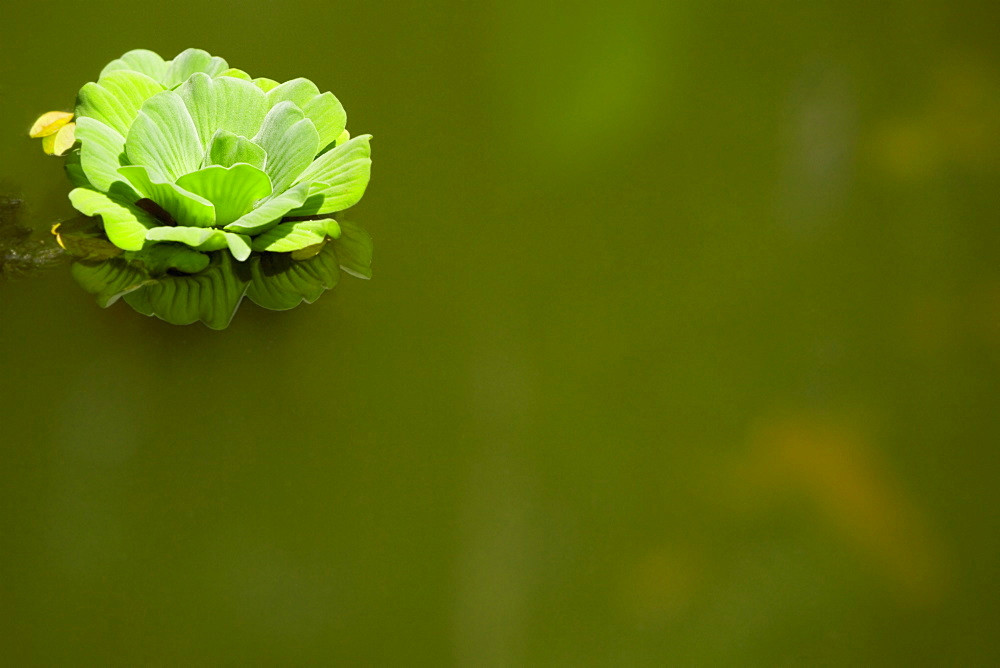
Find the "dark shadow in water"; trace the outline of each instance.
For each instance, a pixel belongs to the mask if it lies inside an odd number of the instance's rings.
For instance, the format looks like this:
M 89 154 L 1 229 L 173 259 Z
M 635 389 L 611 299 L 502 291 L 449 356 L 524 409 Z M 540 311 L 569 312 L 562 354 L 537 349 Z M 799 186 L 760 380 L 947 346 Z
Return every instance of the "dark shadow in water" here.
M 61 264 L 69 260 L 68 256 L 51 235 L 41 238 L 34 238 L 32 229 L 21 223 L 24 206 L 23 200 L 17 197 L 8 195 L 0 195 L 0 278 L 6 279 L 23 276 Z

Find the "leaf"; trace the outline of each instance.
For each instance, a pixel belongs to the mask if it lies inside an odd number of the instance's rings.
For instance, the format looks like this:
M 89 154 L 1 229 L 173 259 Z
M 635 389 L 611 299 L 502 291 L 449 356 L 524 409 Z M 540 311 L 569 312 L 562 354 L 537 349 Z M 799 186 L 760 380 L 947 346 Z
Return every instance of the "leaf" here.
M 76 125 L 76 139 L 81 143 L 80 156 L 80 166 L 87 179 L 95 189 L 107 192 L 113 183 L 123 180 L 118 170 L 122 163 L 122 157 L 125 146 L 125 138 L 110 127 L 92 118 L 84 117 L 78 119 Z
M 103 219 L 105 232 L 111 242 L 120 248 L 133 251 L 141 249 L 145 241 L 147 231 L 158 225 L 158 221 L 150 215 L 127 200 L 121 191 L 126 184 L 116 183 L 108 194 L 85 188 L 76 188 L 69 193 L 69 198 L 75 209 L 88 216 L 99 216 Z
M 95 295 L 99 306 L 106 308 L 128 293 L 143 287 L 151 280 L 148 274 L 122 258 L 114 258 L 98 262 L 78 261 L 71 265 L 71 275 L 84 290 Z
M 313 124 L 293 102 L 283 101 L 269 111 L 253 141 L 265 150 L 267 158 L 264 168 L 271 180 L 275 192 L 283 192 L 311 164 L 319 148 L 319 135 Z
M 244 137 L 252 137 L 257 133 L 270 107 L 265 93 L 251 82 L 229 77 L 212 78 L 202 73 L 195 73 L 176 90 L 184 101 L 198 131 L 203 149 L 207 150 L 217 130 L 225 130 Z
M 237 163 L 246 163 L 263 170 L 267 156 L 265 150 L 248 139 L 225 130 L 218 130 L 210 143 L 205 162 L 205 166 L 216 165 L 224 167 L 229 167 Z
M 132 164 L 152 167 L 156 174 L 174 183 L 179 177 L 198 169 L 205 153 L 196 128 L 181 96 L 172 91 L 163 91 L 148 99 L 142 106 L 127 136 L 125 148 L 128 159 Z
M 272 107 L 283 101 L 290 101 L 298 107 L 302 109 L 314 98 L 321 93 L 315 83 L 305 78 L 297 78 L 284 82 L 267 92 L 267 97 Z
M 74 187 L 81 187 L 94 188 L 86 176 L 81 165 L 80 150 L 70 152 L 67 158 L 64 166 L 68 178 Z
M 219 250 L 227 247 L 228 243 L 223 231 L 212 228 L 181 226 L 161 226 L 148 230 L 145 238 L 150 241 L 160 242 L 167 241 L 185 244 L 193 248 L 204 251 L 210 251 Z
M 210 261 L 209 256 L 185 245 L 170 243 L 154 243 L 145 247 L 140 251 L 131 254 L 131 259 L 142 262 L 148 273 L 154 276 L 165 274 L 171 269 L 190 274 L 199 272 L 206 268 Z
M 268 196 L 272 191 L 269 179 L 263 171 L 249 164 L 241 163 L 228 168 L 215 165 L 190 173 L 178 179 L 177 185 L 210 201 L 215 206 L 215 225 L 222 226 L 233 222 L 252 209 L 255 202 Z
M 306 220 L 279 224 L 253 239 L 252 246 L 255 251 L 284 252 L 295 251 L 322 242 L 326 237 L 326 220 Z
M 253 79 L 253 83 L 265 92 L 267 92 L 278 86 L 279 82 L 268 78 L 262 77 Z
M 275 195 L 259 204 L 256 208 L 225 227 L 228 230 L 254 235 L 258 234 L 275 225 L 291 210 L 299 206 L 304 202 L 309 190 L 309 184 L 304 183 L 293 187 L 283 193 Z
M 63 156 L 73 147 L 76 142 L 75 132 L 76 124 L 70 123 L 61 128 L 55 135 L 50 135 L 53 140 L 51 150 L 51 154 L 57 156 Z M 44 139 L 49 139 L 49 136 Z
M 142 104 L 152 96 L 164 90 L 161 84 L 144 74 L 128 70 L 113 71 L 102 77 L 98 81 L 85 84 L 79 91 L 76 109 L 77 116 L 94 118 L 107 125 L 123 136 L 127 134 Z
M 138 72 L 146 75 L 158 82 L 163 82 L 169 66 L 157 53 L 144 49 L 136 49 L 123 54 L 120 58 L 112 61 L 102 69 L 101 78 L 114 71 L 127 70 Z
M 102 229 L 93 223 L 95 219 L 81 216 L 64 223 L 56 223 L 51 230 L 51 234 L 55 236 L 58 244 L 75 258 L 83 260 L 98 261 L 108 259 L 122 255 L 123 250 L 105 239 Z
M 226 76 L 241 79 L 248 81 L 252 81 L 252 78 L 249 74 L 242 70 L 237 68 L 231 68 L 224 71 L 215 76 Z
M 369 182 L 371 165 L 369 141 L 372 135 L 360 135 L 318 157 L 298 178 L 296 182 L 309 182 L 313 184 L 304 205 L 289 213 L 294 216 L 325 214 L 347 209 L 361 199 Z
M 349 221 L 343 220 L 339 222 L 342 232 L 341 236 L 334 244 L 341 269 L 354 276 L 364 279 L 369 279 L 373 276 L 371 268 L 372 262 L 373 244 L 370 235 L 361 226 Z
M 284 101 L 291 101 L 304 112 L 305 116 L 311 120 L 319 133 L 320 140 L 319 149 L 323 148 L 336 140 L 346 127 L 346 112 L 341 104 L 333 94 L 328 92 L 321 94 L 317 86 L 310 79 L 298 78 L 283 83 L 269 91 L 267 95 L 272 107 Z
M 319 133 L 321 149 L 336 141 L 339 136 L 344 132 L 347 120 L 346 111 L 337 98 L 329 91 L 314 98 L 303 107 L 305 114 L 313 123 Z
M 251 280 L 246 292 L 247 297 L 263 308 L 274 310 L 285 310 L 293 308 L 302 302 L 312 303 L 326 290 L 335 287 L 339 279 L 339 273 L 337 256 L 331 244 L 326 244 L 313 258 L 299 261 L 293 260 L 290 255 L 266 253 L 251 261 L 250 268 Z
M 195 73 L 204 73 L 210 76 L 215 76 L 228 69 L 228 63 L 220 57 L 214 57 L 200 49 L 189 48 L 181 53 L 169 64 L 163 83 L 168 88 L 172 88 L 184 82 Z
M 74 114 L 69 112 L 53 111 L 41 115 L 35 122 L 29 131 L 30 138 L 39 138 L 48 136 L 54 134 L 73 119 Z
M 230 251 L 236 260 L 243 262 L 250 256 L 251 252 L 250 238 L 248 236 L 225 232 L 225 237 Z
M 51 156 L 55 154 L 55 150 L 56 134 L 52 134 L 42 138 L 42 148 L 44 153 Z
M 152 200 L 164 210 L 180 225 L 206 228 L 216 223 L 216 209 L 209 200 L 174 183 L 166 183 L 151 177 L 147 167 L 140 165 L 132 165 L 119 168 L 119 173 L 132 184 L 141 195 Z
M 189 276 L 164 276 L 138 290 L 125 294 L 125 300 L 137 311 L 145 315 L 158 317 L 172 324 L 185 325 L 201 320 L 209 327 L 217 330 L 226 328 L 231 321 L 247 288 L 248 280 L 235 270 L 233 257 L 227 252 L 213 254 L 210 266 L 200 273 Z

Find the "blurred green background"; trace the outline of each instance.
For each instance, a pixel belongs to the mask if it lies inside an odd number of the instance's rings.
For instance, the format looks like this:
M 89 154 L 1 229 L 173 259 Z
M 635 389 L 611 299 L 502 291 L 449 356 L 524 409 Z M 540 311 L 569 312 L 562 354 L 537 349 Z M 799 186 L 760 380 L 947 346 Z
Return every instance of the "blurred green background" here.
M 61 161 L 45 157 L 25 132 L 40 112 L 71 107 L 76 90 L 122 52 L 142 46 L 169 56 L 199 46 L 260 77 L 309 77 L 343 101 L 352 133 L 373 133 L 373 185 L 352 214 L 375 238 L 375 278 L 367 283 L 348 277 L 313 305 L 275 314 L 245 303 L 227 331 L 166 325 L 119 304 L 101 311 L 62 268 L 0 285 L 0 663 L 7 666 L 140 665 L 557 666 L 980 666 L 1000 663 L 997 607 L 1000 398 L 1000 47 L 997 4 L 988 2 L 720 2 L 619 0 L 613 3 L 192 2 L 50 4 L 5 0 L 0 65 L 0 185 L 27 202 L 26 219 L 40 232 L 71 213 Z

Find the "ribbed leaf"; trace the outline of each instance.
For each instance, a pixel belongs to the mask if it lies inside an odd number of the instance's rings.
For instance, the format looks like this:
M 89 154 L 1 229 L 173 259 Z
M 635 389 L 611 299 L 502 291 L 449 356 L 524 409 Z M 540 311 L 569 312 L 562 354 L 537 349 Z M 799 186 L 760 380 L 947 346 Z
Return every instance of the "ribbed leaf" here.
M 98 305 L 105 308 L 117 301 L 121 296 L 144 286 L 151 280 L 148 274 L 124 259 L 115 258 L 98 262 L 77 261 L 71 265 L 71 275 L 85 291 L 95 295 Z
M 251 281 L 245 294 L 261 307 L 273 310 L 286 310 L 294 307 L 303 301 L 311 304 L 327 289 L 335 287 L 339 278 L 338 260 L 332 244 L 326 244 L 317 255 L 307 260 L 295 261 L 287 254 L 264 254 L 250 262 Z
M 180 225 L 207 228 L 216 223 L 216 211 L 212 203 L 198 194 L 189 191 L 177 184 L 163 182 L 151 176 L 145 166 L 135 165 L 120 168 L 119 173 L 144 197 L 152 200 L 163 209 Z
M 267 159 L 264 168 L 271 180 L 275 192 L 282 192 L 311 164 L 320 147 L 319 135 L 313 124 L 293 102 L 285 101 L 279 103 L 269 111 L 254 141 L 266 151 Z
M 228 326 L 239 305 L 246 290 L 248 281 L 235 270 L 233 257 L 227 252 L 213 253 L 211 266 L 199 273 L 191 276 L 165 276 L 142 288 L 125 295 L 125 300 L 137 311 L 145 315 L 158 317 L 170 323 L 180 325 L 190 324 L 200 320 L 213 329 L 223 329 Z
M 258 234 L 275 225 L 291 210 L 299 206 L 304 202 L 309 190 L 309 184 L 305 183 L 293 187 L 260 203 L 259 206 L 230 224 L 225 226 L 227 230 L 253 235 Z
M 142 248 L 148 230 L 159 225 L 158 221 L 149 214 L 128 201 L 128 194 L 123 195 L 121 190 L 128 188 L 120 182 L 112 186 L 111 192 L 107 194 L 86 188 L 76 188 L 69 193 L 69 198 L 73 206 L 82 213 L 89 216 L 99 216 L 103 219 L 105 232 L 112 243 L 124 250 L 136 251 Z
M 305 78 L 298 78 L 284 82 L 266 93 L 272 107 L 283 101 L 290 101 L 298 107 L 302 109 L 314 98 L 321 94 L 315 83 Z
M 77 120 L 76 137 L 81 144 L 80 157 L 80 167 L 94 188 L 106 192 L 114 182 L 123 180 L 118 170 L 122 163 L 122 157 L 125 147 L 125 138 L 110 127 L 92 118 L 84 117 Z
M 239 163 L 246 163 L 263 170 L 267 155 L 265 150 L 250 140 L 246 138 L 224 130 L 218 130 L 210 143 L 205 161 L 205 166 L 214 165 L 229 167 Z
M 183 175 L 198 169 L 204 156 L 204 150 L 193 121 L 181 97 L 174 91 L 164 91 L 148 99 L 142 106 L 128 134 L 125 145 L 128 160 L 133 164 L 150 167 L 155 174 L 173 182 Z
M 155 94 L 164 90 L 162 85 L 145 74 L 128 70 L 117 70 L 102 76 L 98 81 L 85 84 L 79 92 L 76 110 L 77 117 L 91 117 L 103 122 L 123 136 L 127 135 L 130 127 L 143 103 Z
M 308 220 L 280 224 L 254 238 L 252 244 L 253 250 L 275 252 L 291 252 L 323 242 L 326 237 L 326 220 Z
M 214 78 L 202 73 L 195 73 L 176 90 L 188 109 L 198 131 L 203 146 L 206 151 L 217 130 L 225 130 L 244 137 L 252 137 L 258 132 L 270 106 L 265 93 L 251 82 L 231 77 Z
M 128 52 L 105 66 L 100 75 L 102 77 L 114 71 L 135 71 L 146 75 L 158 82 L 163 82 L 169 66 L 157 53 L 143 49 L 137 49 Z
M 148 230 L 145 238 L 150 241 L 162 242 L 166 241 L 180 243 L 202 251 L 213 251 L 228 247 L 228 242 L 223 231 L 211 228 L 179 226 L 161 226 Z
M 341 269 L 358 278 L 368 279 L 372 278 L 372 257 L 373 245 L 371 237 L 362 227 L 350 221 L 340 220 L 341 237 L 334 243 Z
M 307 118 L 312 121 L 319 133 L 321 149 L 334 142 L 345 130 L 347 119 L 346 111 L 337 98 L 330 91 L 313 98 L 303 108 Z
M 361 199 L 369 182 L 371 165 L 369 141 L 372 135 L 360 135 L 318 157 L 298 178 L 297 182 L 309 182 L 313 184 L 304 205 L 289 213 L 291 215 L 313 215 L 330 213 L 347 209 Z
M 321 149 L 336 140 L 346 127 L 346 112 L 341 104 L 332 93 L 321 93 L 313 82 L 304 78 L 298 78 L 283 83 L 267 92 L 267 95 L 272 107 L 284 101 L 290 101 L 302 110 L 307 118 L 312 121 L 319 133 Z
M 261 170 L 248 164 L 240 163 L 228 168 L 215 165 L 190 173 L 178 179 L 177 185 L 212 202 L 215 207 L 215 225 L 222 226 L 233 222 L 252 209 L 255 202 L 271 194 L 271 184 L 266 174 Z
M 192 75 L 196 73 L 204 73 L 210 76 L 215 76 L 228 69 L 228 63 L 220 57 L 214 57 L 202 50 L 190 48 L 180 54 L 171 62 L 164 76 L 164 85 L 168 88 L 172 88 L 185 81 Z

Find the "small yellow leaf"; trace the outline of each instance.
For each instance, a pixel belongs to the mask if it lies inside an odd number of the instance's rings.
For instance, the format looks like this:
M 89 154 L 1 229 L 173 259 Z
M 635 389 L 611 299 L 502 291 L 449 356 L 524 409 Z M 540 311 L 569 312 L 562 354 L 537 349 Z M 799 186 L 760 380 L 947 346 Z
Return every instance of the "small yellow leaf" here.
M 42 140 L 42 148 L 46 155 L 54 155 L 56 135 L 53 134 L 45 136 Z
M 351 136 L 349 132 L 345 129 L 341 134 L 335 141 L 335 146 L 339 146 L 349 140 Z
M 73 113 L 58 111 L 52 111 L 41 115 L 35 122 L 29 132 L 29 136 L 33 138 L 47 137 L 56 133 L 63 127 L 73 119 Z
M 54 136 L 55 137 L 53 149 L 53 155 L 60 156 L 64 155 L 76 143 L 75 134 L 75 123 L 68 123 L 59 130 Z

